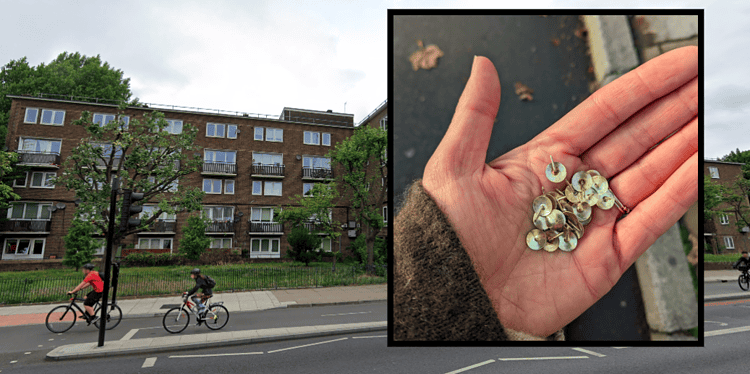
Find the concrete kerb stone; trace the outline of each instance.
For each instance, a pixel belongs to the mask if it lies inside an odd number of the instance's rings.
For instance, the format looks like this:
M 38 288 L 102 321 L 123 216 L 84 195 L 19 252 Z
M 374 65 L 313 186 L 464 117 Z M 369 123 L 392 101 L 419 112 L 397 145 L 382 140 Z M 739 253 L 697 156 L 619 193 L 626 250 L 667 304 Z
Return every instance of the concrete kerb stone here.
M 210 348 L 267 342 L 280 341 L 355 333 L 360 333 L 378 331 L 385 331 L 387 327 L 387 321 L 334 325 L 334 329 L 327 331 L 318 331 L 317 326 L 307 326 L 291 328 L 252 330 L 248 330 L 240 332 L 224 332 L 204 334 L 200 337 L 194 335 L 139 339 L 124 341 L 105 342 L 103 347 L 97 347 L 97 343 L 88 343 L 67 345 L 58 347 L 47 354 L 46 360 L 66 360 L 110 356 L 119 356 L 143 353 L 147 352 L 151 353 L 176 351 L 194 347 Z M 172 343 L 176 337 L 177 343 Z M 270 331 L 274 335 L 267 335 Z M 286 330 L 285 333 L 279 330 Z
M 589 46 L 595 75 L 600 87 L 638 66 L 639 62 L 628 21 L 626 16 L 584 16 L 583 20 L 588 32 Z
M 736 300 L 750 299 L 750 293 L 734 293 L 730 294 L 726 294 L 707 296 L 704 297 L 704 303 L 713 302 L 727 301 Z

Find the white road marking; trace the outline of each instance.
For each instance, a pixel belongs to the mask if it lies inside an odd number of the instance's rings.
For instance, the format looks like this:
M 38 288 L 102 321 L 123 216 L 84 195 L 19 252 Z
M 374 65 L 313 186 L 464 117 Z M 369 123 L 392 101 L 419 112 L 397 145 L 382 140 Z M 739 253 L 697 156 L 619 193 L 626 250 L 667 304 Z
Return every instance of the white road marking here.
M 157 357 L 149 357 L 151 358 L 146 358 L 142 366 L 142 368 L 153 367 L 157 359 Z
M 48 341 L 53 341 L 54 339 L 55 338 L 52 338 L 48 339 Z
M 26 352 L 23 354 L 28 355 L 32 353 L 33 352 Z
M 299 346 L 291 347 L 272 351 L 268 351 L 268 353 L 273 353 L 288 350 L 316 345 L 328 343 L 333 342 L 340 341 L 348 339 L 348 337 L 344 337 L 346 338 L 337 339 L 328 341 L 326 341 Z
M 590 357 L 588 356 L 559 356 L 557 357 L 542 357 L 520 358 L 500 358 L 497 360 L 504 361 L 520 361 L 541 360 L 545 360 L 568 359 L 586 359 Z
M 19 362 L 16 360 L 12 361 L 9 362 L 12 364 Z
M 38 347 L 43 347 L 43 345 L 38 345 Z
M 735 333 L 750 331 L 750 326 L 742 326 L 744 327 L 740 327 L 727 329 L 716 330 L 712 331 L 704 332 L 704 337 L 721 335 Z
M 719 323 L 721 327 L 722 326 L 726 326 L 729 324 L 721 322 L 709 321 L 704 320 L 704 323 Z
M 611 348 L 618 349 L 625 349 L 630 347 L 613 347 Z
M 606 355 L 595 352 L 581 348 L 574 348 L 572 349 L 583 353 L 584 353 L 599 357 L 606 357 Z
M 496 361 L 491 359 L 489 360 L 472 365 L 453 371 L 446 373 L 447 374 L 455 374 L 467 371 L 472 369 L 478 367 L 491 363 L 495 362 Z
M 130 339 L 140 330 L 138 329 L 131 329 L 127 334 L 120 339 L 121 341 L 125 341 Z
M 230 356 L 248 355 L 263 354 L 263 352 L 244 352 L 242 353 L 232 353 L 216 354 L 194 355 L 177 355 L 169 356 L 169 358 L 192 358 L 209 357 Z
M 345 315 L 364 314 L 368 314 L 373 312 L 369 311 L 367 312 L 355 312 L 347 313 L 329 314 L 325 314 L 320 316 L 340 316 Z
M 374 338 L 380 338 L 387 337 L 387 335 L 381 335 L 377 336 L 359 336 L 351 337 L 354 339 Z

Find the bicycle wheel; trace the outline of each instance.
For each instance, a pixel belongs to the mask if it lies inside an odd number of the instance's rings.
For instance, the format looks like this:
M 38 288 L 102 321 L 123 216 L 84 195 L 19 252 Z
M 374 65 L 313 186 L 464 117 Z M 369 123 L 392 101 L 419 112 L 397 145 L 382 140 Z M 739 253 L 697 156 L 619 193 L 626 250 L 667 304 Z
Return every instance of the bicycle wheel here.
M 116 327 L 120 322 L 122 318 L 122 311 L 120 307 L 116 305 L 112 305 L 110 304 L 108 312 L 106 317 L 107 319 L 106 326 L 106 330 L 110 330 Z M 99 305 L 97 305 L 94 314 L 99 316 L 100 310 Z M 99 321 L 93 323 L 99 329 Z
M 211 305 L 206 313 L 206 318 L 205 316 L 204 322 L 209 329 L 216 330 L 223 328 L 227 323 L 229 319 L 229 313 L 227 309 L 222 305 Z
M 168 311 L 163 318 L 163 325 L 166 330 L 171 333 L 177 333 L 181 332 L 188 326 L 189 322 L 190 316 L 189 312 L 185 309 L 180 307 L 176 307 Z
M 747 291 L 750 287 L 750 278 L 749 276 L 745 274 L 741 274 L 738 279 L 738 281 L 739 285 L 742 290 Z
M 74 309 L 67 305 L 65 306 L 59 306 L 51 310 L 48 314 L 45 321 L 46 326 L 52 333 L 62 333 L 68 331 L 75 323 L 77 318 L 75 309 Z

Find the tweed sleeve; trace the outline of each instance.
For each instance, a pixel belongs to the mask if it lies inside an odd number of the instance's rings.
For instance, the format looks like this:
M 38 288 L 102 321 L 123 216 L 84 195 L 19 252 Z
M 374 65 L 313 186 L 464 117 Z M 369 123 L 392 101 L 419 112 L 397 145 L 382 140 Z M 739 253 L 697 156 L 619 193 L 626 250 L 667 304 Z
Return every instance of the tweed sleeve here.
M 546 338 L 540 338 L 503 328 L 482 285 L 471 261 L 447 218 L 421 186 L 421 179 L 410 186 L 403 204 L 394 222 L 394 264 L 393 317 L 395 341 L 494 341 L 517 340 L 563 340 L 561 331 Z

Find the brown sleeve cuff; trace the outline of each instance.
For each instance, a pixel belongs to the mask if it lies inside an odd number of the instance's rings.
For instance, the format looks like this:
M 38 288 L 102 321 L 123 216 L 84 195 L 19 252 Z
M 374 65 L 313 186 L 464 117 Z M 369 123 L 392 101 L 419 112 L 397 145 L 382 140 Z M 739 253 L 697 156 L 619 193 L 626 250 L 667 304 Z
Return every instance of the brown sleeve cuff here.
M 394 341 L 494 341 L 517 340 L 564 340 L 561 331 L 546 338 L 541 338 L 503 328 L 482 285 L 470 259 L 447 218 L 424 190 L 419 179 L 410 187 L 403 205 L 395 220 L 394 231 L 394 280 L 393 303 Z

